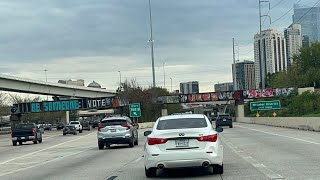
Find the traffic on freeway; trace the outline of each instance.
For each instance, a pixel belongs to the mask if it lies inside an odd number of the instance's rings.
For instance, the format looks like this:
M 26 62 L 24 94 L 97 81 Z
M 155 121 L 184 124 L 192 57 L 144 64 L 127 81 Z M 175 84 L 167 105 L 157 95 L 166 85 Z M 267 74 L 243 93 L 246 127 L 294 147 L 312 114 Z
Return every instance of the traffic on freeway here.
M 122 180 L 137 180 L 148 179 L 149 177 L 167 179 L 294 179 L 318 179 L 320 175 L 320 154 L 318 150 L 320 145 L 320 133 L 283 128 L 241 123 L 235 123 L 233 128 L 226 127 L 216 132 L 208 119 L 202 115 L 175 115 L 159 118 L 153 128 L 139 129 L 138 134 L 139 145 L 135 145 L 134 148 L 128 148 L 129 144 L 114 144 L 102 150 L 98 148 L 99 136 L 99 130 L 84 131 L 76 136 L 63 136 L 61 132 L 53 130 L 42 135 L 43 143 L 35 145 L 27 142 L 20 146 L 12 147 L 10 135 L 1 135 L 0 146 L 0 179 L 4 180 L 15 179 L 27 180 L 42 179 L 64 179 L 68 180 L 77 179 Z M 179 121 L 178 125 L 175 121 Z

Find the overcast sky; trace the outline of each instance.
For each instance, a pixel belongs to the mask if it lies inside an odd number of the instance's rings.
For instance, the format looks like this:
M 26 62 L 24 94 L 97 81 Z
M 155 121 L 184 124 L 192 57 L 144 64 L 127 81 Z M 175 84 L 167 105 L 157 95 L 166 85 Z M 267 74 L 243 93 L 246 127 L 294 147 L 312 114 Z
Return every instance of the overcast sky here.
M 122 79 L 136 78 L 140 85 L 145 86 L 151 85 L 152 81 L 150 46 L 148 42 L 150 35 L 149 27 L 148 0 L 0 0 L 0 73 L 40 80 L 45 80 L 44 68 L 48 70 L 48 81 L 56 82 L 60 79 L 84 79 L 86 85 L 94 80 L 107 89 L 114 91 L 119 83 L 119 71 L 121 71 Z M 213 85 L 218 82 L 227 82 L 232 80 L 231 70 L 232 58 L 232 36 L 239 45 L 239 60 L 253 60 L 253 35 L 259 30 L 258 7 L 257 0 L 152 0 L 155 49 L 156 82 L 158 86 L 163 86 L 163 63 L 165 63 L 166 87 L 170 90 L 170 77 L 173 81 L 173 89 L 179 89 L 179 82 L 190 81 L 199 81 L 201 92 L 214 91 Z M 272 8 L 269 13 L 274 21 L 289 10 L 297 0 L 270 0 Z M 270 26 L 282 30 L 292 22 L 292 10 L 288 14 Z M 300 3 L 311 6 L 318 0 L 300 0 Z M 266 15 L 268 11 L 266 3 L 263 11 Z M 263 27 L 268 29 L 269 25 L 268 19 Z

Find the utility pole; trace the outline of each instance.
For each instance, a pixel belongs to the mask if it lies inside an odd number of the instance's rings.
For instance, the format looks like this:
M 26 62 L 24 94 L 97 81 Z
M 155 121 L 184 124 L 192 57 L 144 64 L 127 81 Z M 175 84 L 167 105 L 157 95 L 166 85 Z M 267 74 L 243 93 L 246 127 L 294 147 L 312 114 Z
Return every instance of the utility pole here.
M 234 90 L 237 90 L 237 84 L 236 75 L 236 71 L 235 56 L 235 47 L 234 38 L 232 38 L 233 44 L 233 82 Z
M 269 17 L 270 23 L 271 25 L 271 17 L 268 15 L 262 15 L 261 8 L 261 4 L 264 3 L 268 3 L 269 5 L 269 11 L 270 9 L 270 1 L 266 0 L 259 0 L 259 64 L 260 74 L 261 88 L 262 90 L 265 89 L 265 85 L 266 71 L 266 64 L 265 59 L 266 61 L 266 57 L 262 55 L 263 51 L 262 46 L 263 45 L 262 42 L 262 17 Z M 265 60 L 262 59 L 264 58 Z
M 150 28 L 150 38 L 149 42 L 151 43 L 151 51 L 152 67 L 153 83 L 153 87 L 157 86 L 156 85 L 155 80 L 155 74 L 154 59 L 154 43 L 153 36 L 152 21 L 152 13 L 151 4 L 150 0 L 149 1 L 149 12 Z

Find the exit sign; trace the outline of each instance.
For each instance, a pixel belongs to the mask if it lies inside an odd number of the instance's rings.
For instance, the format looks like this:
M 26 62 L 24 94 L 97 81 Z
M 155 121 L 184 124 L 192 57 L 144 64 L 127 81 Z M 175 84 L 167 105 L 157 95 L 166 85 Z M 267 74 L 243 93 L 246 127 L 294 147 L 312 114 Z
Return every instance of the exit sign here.
M 276 100 L 272 101 L 264 101 L 250 102 L 250 109 L 251 111 L 266 110 L 270 110 L 281 109 L 281 107 L 280 100 Z

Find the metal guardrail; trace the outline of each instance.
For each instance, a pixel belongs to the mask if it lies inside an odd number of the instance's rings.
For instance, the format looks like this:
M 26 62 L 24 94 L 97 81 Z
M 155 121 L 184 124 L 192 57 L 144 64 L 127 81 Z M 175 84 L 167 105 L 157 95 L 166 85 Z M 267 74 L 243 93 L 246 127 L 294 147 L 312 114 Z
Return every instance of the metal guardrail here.
M 4 127 L 0 128 L 0 134 L 7 134 L 11 132 L 11 127 Z

